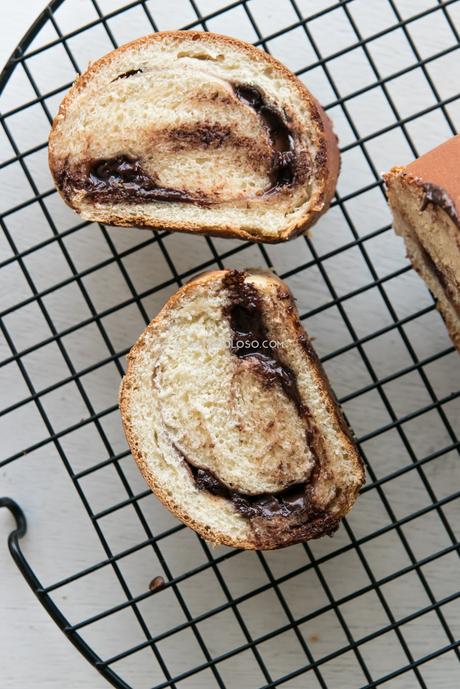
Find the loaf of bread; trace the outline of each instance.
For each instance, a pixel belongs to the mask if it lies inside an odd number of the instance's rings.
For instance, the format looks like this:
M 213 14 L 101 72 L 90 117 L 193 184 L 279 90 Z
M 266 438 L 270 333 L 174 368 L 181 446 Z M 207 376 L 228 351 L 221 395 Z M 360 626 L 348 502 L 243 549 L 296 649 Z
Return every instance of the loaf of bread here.
M 436 300 L 438 309 L 443 317 L 456 348 L 460 351 L 460 134 L 403 167 L 396 167 L 384 176 L 387 187 L 388 199 L 393 216 L 393 226 L 396 232 L 404 238 L 407 254 L 415 269 L 425 281 Z
M 127 440 L 146 481 L 163 503 L 179 518 L 209 541 L 250 549 L 272 549 L 333 533 L 344 515 L 350 510 L 364 481 L 363 464 L 310 341 L 300 323 L 293 298 L 285 284 L 270 272 L 224 270 L 205 273 L 185 285 L 171 298 L 141 336 L 129 354 L 128 367 L 120 389 L 120 407 Z
M 278 61 L 251 45 L 229 37 L 209 33 L 180 31 L 158 33 L 129 43 L 98 60 L 77 79 L 60 106 L 49 139 L 49 165 L 57 187 L 66 202 L 86 219 L 115 225 L 149 227 L 269 242 L 286 240 L 306 230 L 327 210 L 334 192 L 340 163 L 337 142 L 327 115 L 300 80 Z

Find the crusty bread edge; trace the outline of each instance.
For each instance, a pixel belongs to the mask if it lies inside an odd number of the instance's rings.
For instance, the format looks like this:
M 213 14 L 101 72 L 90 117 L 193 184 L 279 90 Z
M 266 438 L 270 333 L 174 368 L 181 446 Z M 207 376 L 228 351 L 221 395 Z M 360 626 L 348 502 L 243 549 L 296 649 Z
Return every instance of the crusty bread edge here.
M 216 270 L 202 273 L 180 288 L 175 294 L 171 296 L 158 315 L 145 329 L 128 354 L 128 365 L 119 390 L 119 405 L 124 432 L 133 457 L 149 487 L 164 505 L 184 523 L 208 541 L 233 547 L 251 550 L 267 550 L 276 549 L 324 535 L 335 528 L 352 507 L 365 480 L 364 465 L 351 431 L 345 420 L 319 359 L 298 319 L 298 312 L 291 294 L 293 309 L 288 317 L 291 321 L 304 348 L 307 342 L 309 357 L 314 370 L 316 384 L 326 402 L 328 410 L 336 419 L 342 433 L 343 447 L 353 459 L 357 476 L 354 490 L 343 492 L 340 511 L 330 519 L 325 521 L 324 528 L 318 531 L 315 519 L 311 523 L 311 535 L 303 535 L 300 539 L 292 532 L 292 538 L 285 538 L 283 542 L 266 540 L 257 543 L 253 540 L 234 539 L 221 532 L 210 533 L 201 522 L 196 521 L 175 505 L 158 483 L 146 460 L 137 448 L 136 435 L 129 417 L 130 397 L 131 388 L 135 383 L 134 362 L 139 352 L 143 349 L 146 336 L 151 333 L 174 308 L 177 302 L 190 291 L 194 290 L 197 284 L 205 284 L 227 271 Z M 273 273 L 272 279 L 286 291 L 286 285 Z
M 212 43 L 224 43 L 247 53 L 248 58 L 258 60 L 263 59 L 271 63 L 274 69 L 291 82 L 303 100 L 308 104 L 312 122 L 316 125 L 316 135 L 322 139 L 319 154 L 319 171 L 317 177 L 319 187 L 313 206 L 305 210 L 303 216 L 293 221 L 278 236 L 266 238 L 247 231 L 236 225 L 216 226 L 190 222 L 176 223 L 157 219 L 147 223 L 140 217 L 135 221 L 127 223 L 114 212 L 97 209 L 94 214 L 86 213 L 87 220 L 96 220 L 116 226 L 127 227 L 136 226 L 157 229 L 223 236 L 258 242 L 275 243 L 285 241 L 303 233 L 317 221 L 321 215 L 327 211 L 334 195 L 340 167 L 340 156 L 337 137 L 333 130 L 331 120 L 317 100 L 298 77 L 276 59 L 252 45 L 229 36 L 209 32 L 187 31 L 162 31 L 136 39 L 110 52 L 91 64 L 87 70 L 77 77 L 73 85 L 65 96 L 53 121 L 49 137 L 48 154 L 49 167 L 57 189 L 64 201 L 75 210 L 62 193 L 58 186 L 55 172 L 57 167 L 57 162 L 53 154 L 53 139 L 58 121 L 65 117 L 68 106 L 100 67 L 109 62 L 116 53 L 124 52 L 148 42 L 161 39 L 166 36 L 178 39 L 183 33 L 193 40 L 203 40 Z

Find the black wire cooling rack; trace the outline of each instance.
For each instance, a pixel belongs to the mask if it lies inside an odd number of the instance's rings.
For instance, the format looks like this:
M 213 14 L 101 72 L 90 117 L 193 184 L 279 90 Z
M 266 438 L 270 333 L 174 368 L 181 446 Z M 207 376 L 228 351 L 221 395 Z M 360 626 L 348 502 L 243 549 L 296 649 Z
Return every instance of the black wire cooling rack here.
M 460 114 L 458 88 L 460 3 L 400 0 L 294 0 L 182 1 L 56 0 L 48 6 L 14 52 L 2 74 L 1 177 L 5 200 L 1 209 L 2 349 L 2 472 L 16 498 L 19 481 L 31 484 L 19 502 L 47 536 L 53 522 L 47 504 L 64 519 L 66 504 L 73 504 L 72 522 L 79 520 L 66 552 L 43 546 L 45 556 L 26 557 L 18 541 L 26 532 L 25 516 L 15 500 L 2 499 L 18 522 L 9 539 L 10 552 L 37 597 L 72 643 L 115 687 L 196 687 L 203 688 L 299 687 L 453 687 L 459 685 L 458 550 L 459 498 L 457 357 L 430 296 L 405 259 L 402 245 L 392 232 L 379 172 L 407 161 L 453 134 Z M 210 267 L 273 267 L 293 289 L 303 318 L 360 442 L 369 477 L 356 506 L 335 537 L 272 553 L 246 553 L 210 546 L 173 519 L 140 483 L 132 460 L 120 435 L 115 393 L 129 346 L 171 293 L 193 274 Z M 281 246 L 265 247 L 243 242 L 111 228 L 82 222 L 63 205 L 51 184 L 45 157 L 48 126 L 76 71 L 117 44 L 163 28 L 194 28 L 233 34 L 250 41 L 285 61 L 311 87 L 332 116 L 342 147 L 342 173 L 333 206 L 310 235 Z M 38 480 L 51 455 L 57 482 L 47 490 Z M 49 565 L 46 578 L 35 575 L 44 558 Z

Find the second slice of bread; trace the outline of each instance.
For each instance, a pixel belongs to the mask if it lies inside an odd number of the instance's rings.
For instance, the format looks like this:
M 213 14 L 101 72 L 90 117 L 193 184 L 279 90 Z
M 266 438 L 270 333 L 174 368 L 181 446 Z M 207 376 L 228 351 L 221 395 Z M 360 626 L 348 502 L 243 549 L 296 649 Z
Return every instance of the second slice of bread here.
M 387 188 L 388 201 L 393 215 L 393 226 L 396 233 L 404 238 L 408 258 L 423 279 L 435 298 L 437 307 L 445 322 L 453 342 L 460 353 L 460 174 L 459 170 L 460 150 L 460 135 L 456 135 L 407 165 L 394 168 L 384 175 Z
M 170 299 L 155 320 L 149 325 L 129 354 L 128 368 L 120 389 L 120 407 L 126 435 L 133 455 L 152 490 L 173 513 L 208 540 L 249 549 L 273 549 L 332 533 L 354 502 L 365 477 L 362 462 L 310 342 L 300 324 L 292 296 L 284 283 L 271 273 L 251 271 L 243 272 L 225 270 L 206 273 L 189 283 Z
M 337 142 L 327 115 L 300 80 L 276 60 L 255 47 L 229 37 L 199 32 L 162 32 L 136 40 L 101 58 L 79 77 L 61 105 L 49 138 L 49 163 L 56 185 L 66 202 L 86 219 L 117 225 L 160 228 L 270 242 L 286 240 L 310 227 L 328 207 L 334 192 L 340 163 Z

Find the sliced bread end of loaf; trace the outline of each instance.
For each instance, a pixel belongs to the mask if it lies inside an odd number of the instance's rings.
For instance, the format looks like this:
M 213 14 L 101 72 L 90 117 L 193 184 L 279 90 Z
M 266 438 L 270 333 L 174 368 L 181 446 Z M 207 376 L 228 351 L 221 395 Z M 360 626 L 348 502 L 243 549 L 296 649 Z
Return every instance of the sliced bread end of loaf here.
M 437 308 L 445 323 L 450 336 L 456 348 L 460 353 L 460 260 L 459 229 L 443 208 L 439 205 L 426 202 L 426 182 L 405 167 L 395 167 L 384 175 L 389 203 L 393 218 L 393 227 L 396 233 L 403 238 L 407 255 L 417 273 L 422 278 L 435 299 Z

